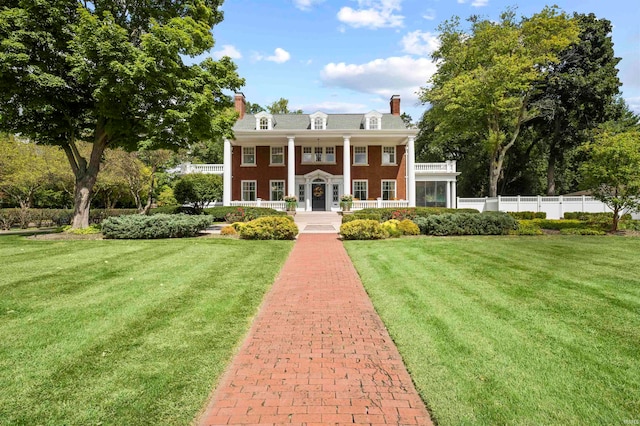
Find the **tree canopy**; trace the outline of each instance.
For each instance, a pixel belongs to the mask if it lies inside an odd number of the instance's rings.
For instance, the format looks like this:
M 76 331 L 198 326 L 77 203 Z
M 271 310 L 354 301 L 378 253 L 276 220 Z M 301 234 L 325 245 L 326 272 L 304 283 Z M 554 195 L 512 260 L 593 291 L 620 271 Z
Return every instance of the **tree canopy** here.
M 487 152 L 489 161 L 488 188 L 489 196 L 496 196 L 500 177 L 507 153 L 518 140 L 523 125 L 541 113 L 531 102 L 537 83 L 559 59 L 558 54 L 578 38 L 578 29 L 575 22 L 555 8 L 546 8 L 531 17 L 516 21 L 515 12 L 509 9 L 502 14 L 498 22 L 471 17 L 471 29 L 467 32 L 462 29 L 458 18 L 447 21 L 439 27 L 440 47 L 432 54 L 439 68 L 421 94 L 422 101 L 430 103 L 432 110 L 430 114 L 435 123 L 434 131 L 442 134 L 477 143 Z
M 142 146 L 149 148 L 175 148 L 187 146 L 190 141 L 206 140 L 229 135 L 236 118 L 230 97 L 224 91 L 236 91 L 244 84 L 230 58 L 226 57 L 216 62 L 209 58 L 199 64 L 187 65 L 183 58 L 204 53 L 214 45 L 211 28 L 222 20 L 221 0 L 194 0 L 139 2 L 111 0 L 73 2 L 66 0 L 6 0 L 0 11 L 0 130 L 21 135 L 38 143 L 62 146 L 76 179 L 74 227 L 88 227 L 88 213 L 92 189 L 97 177 L 105 147 L 121 147 L 132 152 Z M 90 155 L 83 155 L 76 145 L 80 139 L 93 143 Z

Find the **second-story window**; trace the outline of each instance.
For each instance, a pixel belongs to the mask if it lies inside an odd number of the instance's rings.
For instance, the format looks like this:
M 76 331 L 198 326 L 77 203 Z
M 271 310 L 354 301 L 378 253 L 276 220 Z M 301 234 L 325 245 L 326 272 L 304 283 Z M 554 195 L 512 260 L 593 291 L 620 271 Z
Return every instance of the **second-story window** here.
M 254 165 L 256 164 L 255 157 L 255 147 L 243 147 L 242 150 L 242 165 Z
M 271 165 L 283 165 L 284 163 L 284 147 L 271 147 Z
M 356 146 L 355 148 L 354 146 L 354 153 L 353 164 L 360 165 L 365 165 L 368 163 L 367 158 L 367 147 Z
M 383 149 L 382 156 L 382 164 L 383 164 L 389 165 L 396 164 L 396 148 L 394 147 L 388 147 L 386 146 L 381 149 Z

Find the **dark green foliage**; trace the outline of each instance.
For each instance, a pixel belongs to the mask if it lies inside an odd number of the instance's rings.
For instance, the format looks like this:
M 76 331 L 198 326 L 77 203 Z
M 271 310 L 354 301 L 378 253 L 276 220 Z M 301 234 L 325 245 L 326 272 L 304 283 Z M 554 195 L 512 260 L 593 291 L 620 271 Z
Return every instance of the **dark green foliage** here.
M 375 220 L 379 222 L 382 220 L 380 214 L 368 213 L 361 213 L 361 211 L 357 211 L 352 214 L 344 215 L 342 217 L 342 222 L 343 224 L 354 220 L 364 220 L 366 219 L 371 220 Z
M 605 231 L 599 229 L 589 228 L 567 228 L 559 230 L 562 235 L 606 235 Z
M 478 213 L 478 211 L 474 209 L 458 209 L 438 207 L 412 207 L 408 208 L 367 208 L 356 211 L 353 215 L 380 215 L 380 220 L 384 222 L 391 219 L 396 219 L 401 220 L 405 218 L 424 217 L 446 213 Z
M 181 177 L 174 185 L 174 196 L 180 204 L 193 204 L 194 208 L 198 211 L 202 210 L 206 204 L 222 199 L 223 186 L 222 177 L 218 175 L 208 174 L 188 174 Z
M 508 214 L 518 220 L 544 219 L 546 219 L 546 212 L 530 212 L 527 211 L 523 212 L 508 212 Z
M 223 206 L 217 207 L 207 208 L 203 210 L 205 214 L 213 216 L 213 222 L 220 222 L 227 221 L 231 223 L 238 221 L 243 222 L 249 221 L 260 217 L 269 216 L 287 216 L 286 212 L 275 210 L 275 209 L 259 207 L 244 207 Z M 227 219 L 233 219 L 230 221 Z
M 565 212 L 563 217 L 566 219 L 571 219 L 584 221 L 588 221 L 593 219 L 597 219 L 604 218 L 609 220 L 613 220 L 613 213 L 611 212 L 594 213 L 582 212 Z M 631 219 L 631 215 L 627 213 L 622 216 L 620 220 L 626 220 Z
M 636 231 L 640 231 L 640 220 L 624 220 L 620 222 L 620 228 L 622 229 Z
M 163 206 L 152 209 L 149 214 L 179 214 L 181 213 L 191 215 L 199 214 L 194 207 L 188 206 Z
M 498 212 L 488 212 L 479 214 L 464 213 L 452 214 L 448 213 L 423 217 L 417 217 L 414 221 L 418 226 L 422 234 L 429 235 L 443 236 L 456 235 L 501 235 L 506 234 L 513 230 L 517 229 L 517 223 L 515 219 L 506 213 Z
M 529 221 L 525 221 L 537 226 L 542 229 L 553 230 L 558 230 L 576 228 L 585 228 L 587 225 L 587 223 L 582 221 L 566 219 L 557 220 L 549 219 L 534 219 Z
M 384 229 L 378 221 L 367 219 L 361 219 L 359 220 L 355 220 L 342 224 L 340 228 L 340 233 L 345 240 L 371 240 L 384 239 L 389 236 L 388 232 Z
M 239 229 L 240 238 L 251 240 L 294 240 L 298 232 L 298 228 L 291 218 L 287 216 L 264 216 L 243 224 Z
M 180 214 L 173 215 L 159 214 L 149 216 L 137 215 L 111 217 L 103 221 L 102 226 L 102 232 L 106 238 L 119 239 L 147 239 L 192 237 L 197 235 L 200 231 L 206 228 L 210 225 L 211 221 L 210 217 L 203 215 L 195 216 Z
M 10 209 L 0 209 L 0 227 L 4 229 L 9 229 L 12 227 L 16 227 L 26 228 L 30 226 L 34 226 L 39 228 L 50 226 L 65 226 L 70 224 L 73 217 L 73 209 L 36 209 L 32 208 L 26 209 L 12 208 Z M 138 213 L 136 209 L 91 209 L 89 219 L 91 224 L 100 224 L 106 217 L 125 215 L 132 215 Z

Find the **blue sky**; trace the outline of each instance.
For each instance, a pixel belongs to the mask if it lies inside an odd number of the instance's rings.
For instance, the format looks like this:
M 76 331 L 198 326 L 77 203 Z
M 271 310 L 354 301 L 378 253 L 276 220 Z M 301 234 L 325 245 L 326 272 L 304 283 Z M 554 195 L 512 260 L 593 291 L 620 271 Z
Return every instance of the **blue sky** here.
M 436 45 L 437 27 L 443 21 L 455 15 L 463 19 L 475 14 L 495 20 L 507 6 L 516 6 L 518 15 L 530 16 L 543 8 L 547 3 L 536 0 L 520 2 L 497 0 L 227 0 L 223 5 L 225 20 L 214 28 L 215 47 L 208 54 L 216 59 L 224 54 L 233 58 L 241 76 L 247 80 L 243 90 L 248 101 L 265 105 L 281 97 L 288 98 L 291 109 L 302 109 L 306 112 L 367 112 L 373 110 L 388 112 L 390 95 L 401 94 L 402 110 L 417 120 L 426 108 L 418 103 L 417 93 L 436 69 L 429 56 Z M 624 96 L 635 111 L 640 112 L 640 0 L 556 0 L 556 4 L 566 12 L 595 13 L 596 17 L 609 19 L 614 24 L 613 37 L 616 56 L 623 58 L 618 66 Z

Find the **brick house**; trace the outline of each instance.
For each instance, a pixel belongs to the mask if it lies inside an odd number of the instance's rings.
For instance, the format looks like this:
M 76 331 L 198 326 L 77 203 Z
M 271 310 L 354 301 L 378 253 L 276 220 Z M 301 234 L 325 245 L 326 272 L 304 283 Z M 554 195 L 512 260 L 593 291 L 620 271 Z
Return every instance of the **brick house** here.
M 418 130 L 406 127 L 400 116 L 400 96 L 393 96 L 390 101 L 390 113 L 382 113 L 375 111 L 359 114 L 327 114 L 319 111 L 312 114 L 270 114 L 266 112 L 247 114 L 245 96 L 239 92 L 235 97 L 235 107 L 240 117 L 233 128 L 235 139 L 224 141 L 224 165 L 185 165 L 183 173 L 196 172 L 223 174 L 224 188 L 223 205 L 258 205 L 284 209 L 283 196 L 293 195 L 298 198 L 298 211 L 321 211 L 338 210 L 340 198 L 343 194 L 353 194 L 355 208 L 373 207 L 440 206 L 455 207 L 455 187 L 456 177 L 455 162 L 418 164 L 414 163 L 414 141 Z

